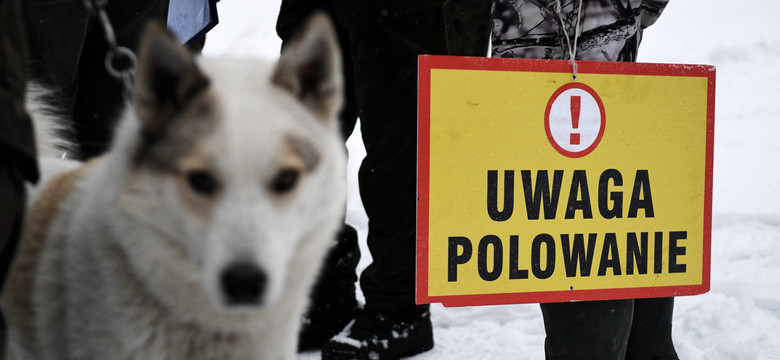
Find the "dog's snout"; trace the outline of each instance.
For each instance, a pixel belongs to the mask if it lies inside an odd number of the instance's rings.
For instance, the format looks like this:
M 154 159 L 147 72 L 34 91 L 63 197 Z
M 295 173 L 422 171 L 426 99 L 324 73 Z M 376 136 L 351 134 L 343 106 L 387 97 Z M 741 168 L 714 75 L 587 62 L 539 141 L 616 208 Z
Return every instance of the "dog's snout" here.
M 259 267 L 251 263 L 235 263 L 226 268 L 222 273 L 220 280 L 223 293 L 228 304 L 233 305 L 255 305 L 260 303 L 266 288 L 267 282 L 267 276 Z

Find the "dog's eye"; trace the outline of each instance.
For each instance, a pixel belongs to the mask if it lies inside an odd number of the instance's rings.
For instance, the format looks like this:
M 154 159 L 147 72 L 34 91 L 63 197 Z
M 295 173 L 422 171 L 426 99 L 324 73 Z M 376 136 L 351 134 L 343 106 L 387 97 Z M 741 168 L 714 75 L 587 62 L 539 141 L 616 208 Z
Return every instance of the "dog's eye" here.
M 195 192 L 205 196 L 209 196 L 214 194 L 218 191 L 219 184 L 215 177 L 208 172 L 201 170 L 195 170 L 187 173 L 187 180 L 190 186 Z
M 298 169 L 282 169 L 276 176 L 273 180 L 272 185 L 272 189 L 274 192 L 282 194 L 290 191 L 296 186 L 298 182 L 300 177 L 300 173 Z

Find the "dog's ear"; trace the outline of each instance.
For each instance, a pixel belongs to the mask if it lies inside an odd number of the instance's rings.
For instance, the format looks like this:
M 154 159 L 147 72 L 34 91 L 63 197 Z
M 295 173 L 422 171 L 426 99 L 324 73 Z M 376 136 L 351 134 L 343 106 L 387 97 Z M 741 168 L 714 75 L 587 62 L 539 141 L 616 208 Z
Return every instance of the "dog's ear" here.
M 273 75 L 272 80 L 274 84 L 288 91 L 300 100 L 319 117 L 328 121 L 333 121 L 341 109 L 343 101 L 343 82 L 341 56 L 334 28 L 328 16 L 320 11 L 311 16 L 299 31 L 285 47 Z
M 150 22 L 143 33 L 140 44 L 138 67 L 136 74 L 135 97 L 136 109 L 143 125 L 144 131 L 148 135 L 158 134 L 164 129 L 172 118 L 187 105 L 195 96 L 208 87 L 209 81 L 198 67 L 192 54 L 179 44 L 178 40 L 164 25 L 157 22 Z

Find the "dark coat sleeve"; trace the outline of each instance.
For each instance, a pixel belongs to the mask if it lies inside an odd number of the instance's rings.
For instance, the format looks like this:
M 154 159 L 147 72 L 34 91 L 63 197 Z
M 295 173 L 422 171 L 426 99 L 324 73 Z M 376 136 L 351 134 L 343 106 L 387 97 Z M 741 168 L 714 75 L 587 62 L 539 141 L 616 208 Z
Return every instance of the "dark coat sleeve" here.
M 27 58 L 27 52 L 20 8 L 18 0 L 0 0 L 0 154 L 5 154 L 2 161 L 8 161 L 12 164 L 0 164 L 4 166 L 14 166 L 26 181 L 37 181 L 38 173 L 32 123 L 24 108 L 24 97 L 26 85 L 25 66 Z

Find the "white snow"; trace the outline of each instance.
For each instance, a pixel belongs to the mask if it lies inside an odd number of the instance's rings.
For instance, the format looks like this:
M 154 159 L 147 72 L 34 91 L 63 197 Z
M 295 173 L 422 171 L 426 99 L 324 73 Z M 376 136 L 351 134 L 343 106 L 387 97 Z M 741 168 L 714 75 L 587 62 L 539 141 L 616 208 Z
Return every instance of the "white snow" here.
M 672 0 L 658 22 L 646 32 L 640 51 L 640 62 L 708 64 L 717 66 L 716 117 L 712 249 L 712 290 L 705 295 L 676 298 L 673 339 L 681 359 L 731 360 L 780 359 L 780 164 L 780 35 L 775 26 L 780 9 L 780 2 L 772 0 L 751 0 L 739 2 L 723 0 Z M 432 307 L 436 347 L 432 350 L 413 359 L 543 359 L 544 330 L 538 305 L 520 305 L 460 308 Z M 205 50 L 206 56 L 246 54 L 275 59 L 281 46 L 274 29 L 280 0 L 225 0 L 218 4 L 221 23 L 210 33 Z M 355 175 L 359 160 L 364 153 L 358 136 L 352 136 L 348 143 L 351 155 L 349 221 L 356 225 L 364 238 L 366 221 L 359 203 Z M 319 352 L 298 355 L 300 360 L 319 359 Z M 366 255 L 361 262 L 361 268 L 370 261 Z

